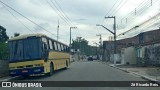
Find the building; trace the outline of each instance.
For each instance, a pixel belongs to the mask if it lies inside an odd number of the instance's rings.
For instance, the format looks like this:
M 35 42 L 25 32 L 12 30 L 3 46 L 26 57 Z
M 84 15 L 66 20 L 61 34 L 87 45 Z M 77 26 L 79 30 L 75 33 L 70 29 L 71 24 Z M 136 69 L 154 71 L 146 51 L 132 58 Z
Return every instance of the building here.
M 121 64 L 136 64 L 137 63 L 136 60 L 136 51 L 134 47 L 132 46 L 133 47 L 122 48 L 121 51 L 121 55 L 120 53 L 121 57 Z
M 154 30 L 141 33 L 133 37 L 129 38 L 121 39 L 122 40 L 117 40 L 117 47 L 116 49 L 117 53 L 121 54 L 122 47 L 123 48 L 125 48 L 134 46 L 136 51 L 136 53 L 137 57 L 136 55 L 138 61 L 136 62 L 139 63 L 141 66 L 142 64 L 147 65 L 154 65 L 159 62 L 160 63 L 158 60 L 160 60 L 160 55 L 158 56 L 157 56 L 160 51 L 158 44 L 159 46 L 160 44 L 157 43 L 160 43 L 160 29 L 156 29 L 158 30 Z M 112 57 L 111 53 L 112 54 L 113 54 L 114 48 L 114 41 L 103 41 L 103 51 L 104 49 L 103 58 L 104 60 L 111 61 L 110 57 Z M 148 49 L 148 53 L 151 52 L 156 52 L 152 54 L 155 54 L 154 57 L 155 58 L 147 58 L 147 54 L 148 56 L 149 57 L 149 56 L 153 56 L 154 55 L 150 55 L 146 53 L 143 52 L 147 52 Z M 156 44 L 156 49 L 153 48 L 154 45 L 154 48 Z M 152 50 L 148 48 L 152 48 L 154 50 Z M 156 50 L 158 51 L 155 51 Z

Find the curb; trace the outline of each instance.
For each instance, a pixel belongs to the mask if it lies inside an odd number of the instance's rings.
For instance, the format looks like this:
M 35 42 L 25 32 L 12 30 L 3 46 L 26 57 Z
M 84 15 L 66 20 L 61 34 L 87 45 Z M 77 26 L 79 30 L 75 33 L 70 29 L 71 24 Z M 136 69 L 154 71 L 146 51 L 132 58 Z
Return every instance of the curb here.
M 113 65 L 109 65 L 109 66 L 123 71 L 127 73 L 131 73 L 141 77 L 142 78 L 150 81 L 153 82 L 160 84 L 160 81 L 158 81 L 155 79 L 148 77 L 144 75 L 133 72 L 123 69 Z

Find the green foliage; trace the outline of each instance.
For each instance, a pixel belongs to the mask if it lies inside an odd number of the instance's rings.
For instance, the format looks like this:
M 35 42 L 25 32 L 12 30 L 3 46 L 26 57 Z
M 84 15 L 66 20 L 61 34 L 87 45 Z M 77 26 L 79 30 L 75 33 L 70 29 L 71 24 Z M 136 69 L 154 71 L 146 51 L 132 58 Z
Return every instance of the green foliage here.
M 84 39 L 81 39 L 77 38 L 76 40 L 73 40 L 72 47 L 74 49 L 80 49 L 81 53 L 85 54 L 86 55 L 96 55 L 96 47 L 95 47 L 88 45 L 88 41 Z
M 8 48 L 7 43 L 5 43 L 9 38 L 6 33 L 6 29 L 4 27 L 0 26 L 0 59 L 8 59 Z
M 9 38 L 6 33 L 6 29 L 4 27 L 0 26 L 0 42 L 6 42 Z
M 8 48 L 7 43 L 0 43 L 0 59 L 3 60 L 8 59 Z

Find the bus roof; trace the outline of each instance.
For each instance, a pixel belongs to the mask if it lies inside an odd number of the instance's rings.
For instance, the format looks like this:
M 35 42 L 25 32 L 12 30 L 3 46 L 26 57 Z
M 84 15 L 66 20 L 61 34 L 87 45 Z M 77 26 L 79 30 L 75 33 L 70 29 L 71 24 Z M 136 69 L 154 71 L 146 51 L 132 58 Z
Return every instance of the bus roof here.
M 22 35 L 15 37 L 14 37 L 8 40 L 9 41 L 19 40 L 28 38 L 29 37 L 35 36 L 36 37 L 46 37 L 51 39 L 62 44 L 67 45 L 63 43 L 49 37 L 43 34 L 24 34 L 26 35 Z
M 25 34 L 27 35 L 22 35 L 15 37 L 14 37 L 8 40 L 11 41 L 23 39 L 27 39 L 26 38 L 34 36 L 38 37 L 47 36 L 43 34 Z

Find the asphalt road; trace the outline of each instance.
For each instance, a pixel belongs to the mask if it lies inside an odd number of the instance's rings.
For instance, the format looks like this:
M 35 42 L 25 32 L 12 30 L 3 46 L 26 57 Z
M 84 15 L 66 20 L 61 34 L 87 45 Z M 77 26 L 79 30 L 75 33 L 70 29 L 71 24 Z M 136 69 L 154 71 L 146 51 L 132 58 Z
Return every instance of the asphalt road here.
M 127 73 L 123 71 L 117 69 L 109 66 L 108 65 L 101 62 L 93 61 L 83 61 L 79 62 L 73 62 L 71 66 L 66 70 L 64 70 L 56 71 L 53 76 L 48 77 L 44 76 L 38 77 L 20 78 L 14 80 L 24 80 L 31 81 L 29 80 L 36 81 L 145 81 L 145 80 L 133 74 Z M 24 90 L 28 89 L 33 90 L 68 90 L 160 90 L 160 88 L 158 87 L 73 87 L 75 88 L 67 87 L 51 87 L 49 88 L 12 88 L 12 90 L 18 90 L 16 89 Z M 5 90 L 11 90 L 11 88 L 5 88 Z M 4 90 L 4 88 L 0 88 L 0 90 Z

